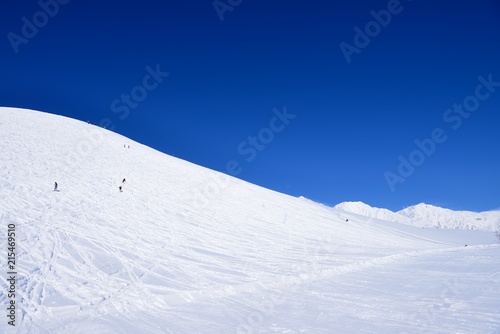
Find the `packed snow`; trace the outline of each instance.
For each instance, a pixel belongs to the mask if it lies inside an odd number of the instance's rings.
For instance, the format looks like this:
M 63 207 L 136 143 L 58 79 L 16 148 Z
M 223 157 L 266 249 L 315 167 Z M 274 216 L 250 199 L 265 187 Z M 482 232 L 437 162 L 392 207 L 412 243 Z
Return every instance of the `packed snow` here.
M 493 231 L 423 228 L 396 223 L 370 213 L 366 215 L 321 205 L 305 199 L 281 194 L 164 154 L 120 135 L 86 122 L 36 111 L 0 107 L 0 246 L 4 255 L 1 278 L 0 301 L 5 313 L 0 322 L 0 333 L 394 333 L 500 333 L 500 244 Z M 7 268 L 8 230 L 15 225 L 15 267 Z M 15 327 L 10 324 L 8 306 L 15 302 Z M 12 293 L 11 276 L 15 276 L 14 297 Z

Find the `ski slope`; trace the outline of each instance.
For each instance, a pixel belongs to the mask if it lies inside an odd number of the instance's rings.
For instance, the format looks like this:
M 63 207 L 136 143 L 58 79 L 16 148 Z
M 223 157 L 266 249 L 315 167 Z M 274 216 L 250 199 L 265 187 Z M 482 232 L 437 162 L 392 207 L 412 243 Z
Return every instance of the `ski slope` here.
M 493 232 L 423 229 L 329 208 L 302 198 L 296 198 L 268 190 L 161 153 L 117 134 L 84 122 L 40 112 L 0 107 L 0 247 L 4 255 L 0 284 L 0 303 L 5 311 L 10 302 L 7 261 L 7 233 L 9 224 L 15 224 L 16 240 L 16 327 L 7 324 L 10 318 L 3 316 L 0 321 L 0 333 L 385 333 L 500 333 L 500 245 Z M 59 183 L 58 191 L 53 191 L 54 181 Z

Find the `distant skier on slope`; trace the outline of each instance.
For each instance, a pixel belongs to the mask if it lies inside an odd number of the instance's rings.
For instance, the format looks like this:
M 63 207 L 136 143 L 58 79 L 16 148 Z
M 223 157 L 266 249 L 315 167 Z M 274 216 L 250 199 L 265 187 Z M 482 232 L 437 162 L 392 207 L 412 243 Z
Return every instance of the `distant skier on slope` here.
M 126 181 L 125 177 L 122 181 L 122 183 L 125 183 Z
M 54 191 L 57 191 L 58 186 L 57 182 L 55 182 Z
M 122 186 L 119 186 L 119 189 L 121 193 L 122 191 Z

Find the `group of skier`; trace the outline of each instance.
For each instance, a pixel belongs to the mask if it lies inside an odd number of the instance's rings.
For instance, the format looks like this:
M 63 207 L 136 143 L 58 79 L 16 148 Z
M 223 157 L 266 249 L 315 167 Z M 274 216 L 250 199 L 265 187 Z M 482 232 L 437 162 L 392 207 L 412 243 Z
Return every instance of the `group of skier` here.
M 126 180 L 124 177 L 123 179 L 120 186 L 119 187 L 119 191 L 122 192 L 123 192 L 123 186 L 126 182 Z M 54 187 L 54 191 L 58 191 L 58 184 L 59 183 L 55 182 Z M 130 149 L 130 145 L 128 145 L 124 144 L 124 148 L 126 148 Z M 95 125 L 95 124 L 88 121 L 87 122 L 88 124 L 92 124 Z
M 119 191 L 122 192 L 123 192 L 123 188 L 122 188 L 123 186 L 126 182 L 126 178 L 123 178 L 121 185 L 119 187 Z M 58 184 L 59 183 L 55 182 L 54 187 L 54 191 L 58 191 Z
M 122 185 L 119 186 L 120 193 L 121 192 L 123 192 L 122 186 L 125 184 L 126 180 L 125 177 L 122 181 Z

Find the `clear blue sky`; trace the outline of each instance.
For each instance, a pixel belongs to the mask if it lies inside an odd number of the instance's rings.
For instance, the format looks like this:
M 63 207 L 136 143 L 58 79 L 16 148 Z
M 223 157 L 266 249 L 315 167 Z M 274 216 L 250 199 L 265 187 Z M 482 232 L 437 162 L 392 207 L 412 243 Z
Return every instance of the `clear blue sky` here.
M 145 0 L 138 2 L 58 0 L 34 1 L 4 1 L 0 15 L 2 40 L 0 44 L 1 68 L 0 105 L 36 109 L 96 123 L 108 118 L 117 132 L 161 151 L 228 174 L 227 163 L 234 160 L 236 177 L 294 196 L 303 196 L 328 205 L 359 200 L 371 205 L 396 210 L 421 202 L 457 209 L 479 211 L 500 208 L 500 4 L 495 0 L 476 0 L 442 3 L 429 0 L 335 1 L 295 1 L 231 0 L 211 1 L 161 1 Z M 284 124 L 272 111 L 283 114 L 284 107 L 291 116 Z M 427 154 L 416 145 L 415 140 L 426 142 Z M 466 102 L 470 111 L 452 108 Z M 156 80 L 148 72 L 161 71 Z M 486 87 L 479 76 L 490 82 Z M 376 23 L 373 12 L 382 23 Z

